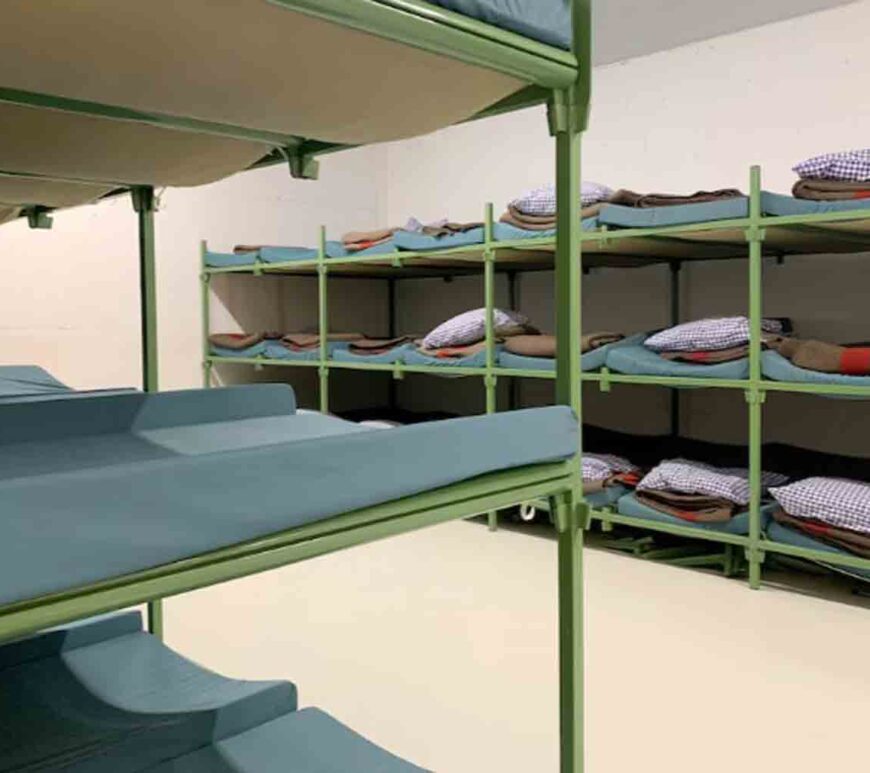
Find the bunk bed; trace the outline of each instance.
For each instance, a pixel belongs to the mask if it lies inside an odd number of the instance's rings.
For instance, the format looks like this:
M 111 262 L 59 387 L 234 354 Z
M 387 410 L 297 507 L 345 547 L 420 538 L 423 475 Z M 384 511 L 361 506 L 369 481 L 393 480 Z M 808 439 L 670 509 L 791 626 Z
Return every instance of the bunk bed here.
M 581 270 L 604 267 L 620 269 L 661 264 L 670 267 L 670 314 L 672 325 L 681 322 L 680 267 L 690 261 L 747 260 L 749 284 L 748 308 L 753 330 L 750 357 L 720 365 L 699 365 L 668 361 L 643 346 L 644 333 L 583 355 L 577 378 L 606 392 L 621 384 L 671 388 L 671 435 L 677 439 L 681 427 L 679 389 L 719 389 L 743 391 L 748 402 L 750 466 L 753 479 L 753 499 L 749 508 L 725 525 L 692 524 L 641 505 L 630 493 L 615 499 L 613 491 L 588 497 L 589 525 L 596 523 L 609 532 L 619 525 L 701 541 L 720 548 L 717 554 L 643 551 L 647 556 L 668 555 L 690 565 L 718 565 L 729 575 L 746 563 L 751 587 L 759 587 L 765 558 L 769 553 L 807 560 L 865 581 L 870 575 L 869 560 L 832 547 L 774 521 L 757 485 L 763 459 L 778 459 L 777 453 L 762 451 L 761 421 L 766 394 L 788 392 L 857 400 L 870 398 L 870 377 L 823 373 L 799 368 L 776 352 L 760 349 L 762 259 L 787 260 L 790 256 L 856 253 L 870 250 L 870 203 L 867 199 L 841 202 L 812 202 L 761 190 L 761 169 L 755 166 L 749 174 L 749 195 L 724 201 L 642 209 L 606 204 L 594 220 L 584 222 L 579 238 L 582 244 Z M 327 278 L 360 277 L 392 283 L 407 278 L 484 274 L 483 301 L 489 319 L 494 307 L 493 277 L 501 271 L 508 277 L 508 307 L 518 309 L 518 277 L 522 272 L 553 270 L 556 243 L 551 235 L 532 234 L 522 239 L 499 240 L 492 205 L 486 205 L 480 243 L 445 249 L 396 251 L 379 254 L 329 257 L 325 232 L 321 234 L 321 249 L 314 259 L 268 263 L 254 253 L 236 266 L 220 266 L 221 256 L 202 246 L 203 309 L 205 330 L 203 360 L 206 385 L 210 382 L 212 367 L 232 361 L 216 354 L 209 344 L 209 283 L 218 275 L 319 276 L 320 320 L 326 323 Z M 554 360 L 516 356 L 498 348 L 488 328 L 486 349 L 473 367 L 452 364 L 449 375 L 482 378 L 489 414 L 498 411 L 497 386 L 499 379 L 554 379 Z M 259 367 L 306 364 L 320 369 L 320 408 L 328 410 L 329 373 L 347 370 L 386 372 L 400 379 L 407 373 L 445 374 L 444 366 L 405 356 L 405 349 L 387 363 L 337 353 L 309 363 L 283 362 L 264 356 L 235 356 L 233 361 Z M 644 538 L 613 543 L 636 551 Z M 802 468 L 806 476 L 826 460 L 822 456 Z M 396 319 L 395 291 L 390 291 L 389 319 Z M 858 479 L 863 479 L 855 465 L 840 459 L 840 468 L 849 467 Z M 728 464 L 747 466 L 738 453 Z M 490 513 L 490 527 L 497 526 L 497 514 Z M 591 450 L 608 452 L 606 443 Z M 683 454 L 678 444 L 672 449 L 675 456 Z M 387 334 L 391 337 L 400 332 L 391 327 Z M 631 457 L 633 448 L 620 449 Z M 835 464 L 829 474 L 838 475 Z
M 51 227 L 51 211 L 129 192 L 139 223 L 143 392 L 75 393 L 56 385 L 45 395 L 22 394 L 4 401 L 0 521 L 5 547 L 0 612 L 0 674 L 0 706 L 5 715 L 25 705 L 0 755 L 9 770 L 61 764 L 70 770 L 282 770 L 289 759 L 299 771 L 418 771 L 316 711 L 297 711 L 292 685 L 267 689 L 227 683 L 183 663 L 161 644 L 162 598 L 419 528 L 543 496 L 551 501 L 559 530 L 561 770 L 582 771 L 582 659 L 581 564 L 583 505 L 579 496 L 579 229 L 580 138 L 588 113 L 590 70 L 590 8 L 587 0 L 549 0 L 534 10 L 558 25 L 561 48 L 491 12 L 500 2 L 456 4 L 453 10 L 419 0 L 251 0 L 220 4 L 200 0 L 132 5 L 99 0 L 77 3 L 17 0 L 5 6 L 0 38 L 2 145 L 0 152 L 0 212 L 6 220 L 23 215 L 34 229 Z M 299 414 L 287 387 L 157 393 L 154 187 L 203 184 L 251 167 L 285 162 L 294 177 L 316 178 L 318 156 L 350 146 L 417 135 L 451 124 L 547 101 L 556 150 L 559 208 L 557 254 L 559 355 L 555 378 L 561 407 L 380 433 L 323 416 Z M 397 447 L 408 460 L 426 449 L 432 465 L 384 486 L 359 473 L 359 463 L 382 456 L 398 463 Z M 92 663 L 110 650 L 153 689 L 144 697 L 122 668 L 108 685 Z M 70 626 L 75 621 L 147 601 L 149 635 L 134 615 Z M 440 98 L 415 100 L 415 110 L 406 110 L 407 94 L 437 92 Z M 193 694 L 181 694 L 172 679 L 190 675 Z M 298 487 L 284 480 L 291 467 L 299 470 Z M 527 433 L 542 430 L 531 454 Z

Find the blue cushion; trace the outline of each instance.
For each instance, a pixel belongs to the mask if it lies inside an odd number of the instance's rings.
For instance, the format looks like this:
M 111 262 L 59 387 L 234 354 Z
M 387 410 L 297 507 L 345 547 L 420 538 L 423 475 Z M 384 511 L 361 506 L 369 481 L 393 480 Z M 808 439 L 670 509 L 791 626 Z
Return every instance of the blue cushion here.
M 655 509 L 639 501 L 632 492 L 619 499 L 617 506 L 618 512 L 627 516 L 703 530 L 721 532 L 740 535 L 749 535 L 749 512 L 735 514 L 729 521 L 720 523 L 701 523 L 684 520 Z M 762 505 L 761 516 L 761 526 L 762 530 L 766 527 L 776 506 L 772 504 Z
M 241 266 L 247 266 L 255 264 L 257 260 L 257 252 L 253 251 L 244 253 L 222 253 L 209 251 L 205 253 L 204 262 L 206 266 L 216 268 L 221 268 Z
M 267 342 L 261 341 L 253 345 L 242 349 L 230 349 L 214 345 L 210 345 L 210 354 L 213 356 L 229 358 L 250 358 L 259 357 L 263 355 L 265 351 Z
M 83 400 L 0 405 L 0 426 L 4 426 L 0 499 L 0 604 L 60 591 L 175 561 L 494 472 L 569 458 L 576 450 L 578 426 L 570 409 L 558 406 L 414 425 L 389 431 L 349 431 L 335 436 L 295 440 L 291 416 L 283 423 L 273 404 L 271 421 L 238 423 L 242 419 L 263 418 L 260 399 L 293 392 L 274 384 L 256 387 L 171 393 L 116 395 Z M 233 400 L 222 428 L 218 402 L 226 391 Z M 278 429 L 263 442 L 251 448 L 250 432 L 258 442 L 272 421 Z M 147 431 L 136 424 L 143 411 L 152 415 Z M 207 452 L 210 444 L 218 443 L 219 451 Z M 201 401 L 208 402 L 210 410 L 200 410 Z M 152 433 L 155 421 L 162 433 Z
M 668 360 L 639 343 L 612 347 L 607 355 L 606 366 L 612 371 L 630 375 L 649 375 L 656 376 L 731 379 L 739 380 L 749 378 L 749 358 L 725 363 L 701 365 Z
M 830 553 L 846 555 L 855 555 L 836 547 L 822 542 L 802 533 L 789 528 L 775 521 L 771 521 L 767 529 L 766 534 L 768 540 L 796 547 L 806 548 Z M 870 580 L 870 569 L 861 569 L 831 564 L 821 561 L 823 565 L 838 572 L 857 577 L 861 579 Z
M 512 31 L 531 39 L 568 50 L 571 50 L 571 12 L 568 0 L 431 0 L 434 4 L 447 8 L 456 12 L 488 23 L 503 29 Z
M 748 216 L 748 199 L 743 197 L 719 201 L 647 208 L 640 208 L 609 204 L 603 206 L 598 216 L 601 225 L 635 228 L 646 228 L 687 224 L 745 217 Z
M 870 376 L 854 376 L 826 373 L 805 369 L 794 365 L 791 361 L 774 351 L 767 351 L 762 354 L 762 370 L 765 377 L 772 380 L 786 382 L 819 384 L 828 385 L 842 385 L 870 387 Z M 833 397 L 845 397 L 840 394 Z M 858 396 L 852 399 L 863 399 Z
M 408 365 L 421 365 L 437 367 L 447 369 L 459 367 L 482 368 L 486 366 L 486 350 L 480 351 L 472 355 L 464 357 L 433 357 L 422 353 L 415 347 L 410 347 L 402 353 L 402 361 Z M 501 349 L 501 346 L 497 344 L 493 359 L 497 364 Z
M 482 243 L 484 239 L 484 230 L 482 226 L 463 232 L 440 236 L 425 235 L 425 234 L 402 230 L 397 231 L 394 236 L 395 245 L 400 249 L 410 251 L 421 251 L 441 249 L 445 249 Z
M 318 361 L 320 358 L 320 351 L 319 347 L 315 349 L 303 351 L 295 351 L 290 349 L 283 345 L 279 341 L 269 340 L 265 342 L 263 353 L 264 358 L 269 359 L 293 361 Z M 327 357 L 331 357 L 338 351 L 346 348 L 348 344 L 345 342 L 327 342 Z
M 801 199 L 786 195 L 764 192 L 762 196 L 762 210 L 766 215 L 780 216 L 812 214 L 859 210 L 866 209 L 870 210 L 870 199 L 863 199 L 843 201 L 820 201 Z
M 388 351 L 380 354 L 358 354 L 346 348 L 339 349 L 332 353 L 332 357 L 335 361 L 344 362 L 386 364 L 393 364 L 401 362 L 405 353 L 410 350 L 414 349 L 414 345 L 406 343 L 394 347 Z

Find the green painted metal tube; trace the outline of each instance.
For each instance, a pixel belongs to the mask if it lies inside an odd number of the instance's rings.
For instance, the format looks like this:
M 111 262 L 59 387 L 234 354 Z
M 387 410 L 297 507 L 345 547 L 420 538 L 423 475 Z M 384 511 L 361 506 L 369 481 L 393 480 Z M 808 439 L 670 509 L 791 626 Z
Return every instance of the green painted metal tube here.
M 326 226 L 321 226 L 319 235 L 318 256 L 318 326 L 320 339 L 319 386 L 319 401 L 320 411 L 326 414 L 329 410 L 329 369 L 327 364 L 328 356 L 328 337 L 329 333 L 328 314 L 328 295 L 327 291 L 328 275 L 328 268 L 326 262 Z
M 205 270 L 205 255 L 207 251 L 207 241 L 202 239 L 200 247 L 200 259 L 201 271 L 200 275 L 202 328 L 202 350 L 203 358 L 202 362 L 203 384 L 205 388 L 211 387 L 211 374 L 212 366 L 210 358 L 210 299 L 211 293 L 210 276 Z
M 493 203 L 487 203 L 485 207 L 484 226 L 484 294 L 486 359 L 484 380 L 486 413 L 491 414 L 497 412 L 497 381 L 494 373 L 495 365 L 495 335 L 494 314 L 495 302 L 494 253 L 492 248 L 493 236 Z M 489 529 L 494 532 L 498 527 L 498 511 L 490 511 L 487 517 Z
M 756 589 L 760 587 L 763 558 L 761 526 L 762 432 L 762 407 L 764 395 L 761 389 L 762 277 L 762 253 L 764 233 L 760 225 L 761 213 L 761 185 L 760 168 L 754 165 L 750 172 L 750 224 L 746 232 L 749 249 L 748 275 L 749 292 L 750 350 L 750 373 L 749 386 L 746 392 L 748 404 L 749 428 L 749 465 L 750 499 L 749 514 L 750 527 L 748 555 L 750 588 Z
M 670 326 L 676 326 L 681 321 L 681 261 L 671 261 L 669 265 L 670 273 Z M 681 424 L 681 396 L 677 390 L 672 390 L 670 396 L 670 432 L 672 437 L 679 437 Z
M 567 87 L 577 78 L 577 57 L 568 52 L 536 42 L 469 17 L 417 0 L 268 0 L 274 4 L 329 21 L 473 65 L 501 72 L 524 82 L 551 88 Z

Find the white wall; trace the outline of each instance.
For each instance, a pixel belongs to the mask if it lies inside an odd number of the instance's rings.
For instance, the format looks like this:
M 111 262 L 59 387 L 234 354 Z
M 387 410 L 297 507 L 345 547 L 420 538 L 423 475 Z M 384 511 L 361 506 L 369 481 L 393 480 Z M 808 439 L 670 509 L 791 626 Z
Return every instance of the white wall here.
M 868 146 L 870 103 L 866 98 L 870 68 L 870 2 L 864 2 L 596 69 L 592 118 L 584 143 L 584 177 L 617 187 L 678 192 L 733 186 L 748 190 L 749 165 L 762 163 L 765 188 L 787 193 L 796 176 L 789 169 L 799 159 L 822 152 Z M 553 149 L 542 108 L 477 122 L 389 146 L 388 220 L 397 223 L 413 212 L 418 218 L 477 218 L 488 199 L 499 210 L 522 190 L 553 180 Z M 867 339 L 870 320 L 865 290 L 870 282 L 870 255 L 789 259 L 784 266 L 770 266 L 764 277 L 768 313 L 793 316 L 799 334 L 843 341 Z M 599 270 L 584 281 L 584 324 L 589 328 L 638 330 L 668 323 L 667 278 L 665 269 Z M 766 415 L 769 437 L 865 453 L 870 414 L 860 403 L 785 396 L 771 397 Z M 746 312 L 746 264 L 736 262 L 687 266 L 684 279 L 684 317 Z M 616 428 L 663 432 L 667 427 L 665 390 L 617 389 L 607 397 L 588 389 L 587 418 Z M 747 434 L 742 396 L 706 390 L 682 395 L 687 430 L 696 435 L 739 441 Z M 452 312 L 455 302 L 425 290 L 426 282 L 408 282 L 399 299 L 412 310 L 421 309 L 422 297 L 430 302 L 414 316 L 401 315 L 411 327 Z M 552 325 L 552 276 L 534 273 L 523 280 L 521 307 L 541 326 Z M 537 402 L 549 398 L 551 386 L 525 382 L 524 399 Z M 441 385 L 429 383 L 428 391 L 415 394 L 415 403 L 443 399 Z

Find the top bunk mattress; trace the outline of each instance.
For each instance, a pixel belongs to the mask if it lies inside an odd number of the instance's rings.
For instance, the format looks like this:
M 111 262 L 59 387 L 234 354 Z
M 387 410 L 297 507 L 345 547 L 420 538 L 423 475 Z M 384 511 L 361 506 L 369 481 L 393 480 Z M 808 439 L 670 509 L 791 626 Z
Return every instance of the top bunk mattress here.
M 434 4 L 537 41 L 570 51 L 572 35 L 571 13 L 569 0 L 430 0 Z

